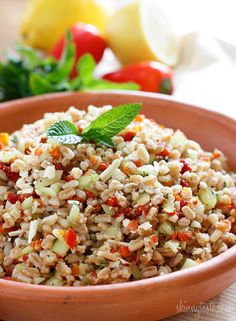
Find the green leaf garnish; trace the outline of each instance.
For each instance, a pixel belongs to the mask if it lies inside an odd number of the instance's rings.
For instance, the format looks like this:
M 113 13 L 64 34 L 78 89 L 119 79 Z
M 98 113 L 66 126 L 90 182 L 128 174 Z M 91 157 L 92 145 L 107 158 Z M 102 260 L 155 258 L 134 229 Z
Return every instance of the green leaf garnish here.
M 141 109 L 141 104 L 137 103 L 132 104 L 128 104 L 122 105 L 115 107 L 98 117 L 88 126 L 83 130 L 82 134 L 79 134 L 77 129 L 74 124 L 68 121 L 60 121 L 54 124 L 48 129 L 47 136 L 52 139 L 61 143 L 66 144 L 77 144 L 84 140 L 88 142 L 95 142 L 110 147 L 114 147 L 114 144 L 111 139 L 129 125 L 134 118 L 138 115 Z
M 104 137 L 111 138 L 117 134 L 122 130 L 127 127 L 130 123 L 139 113 L 141 109 L 141 104 L 126 104 L 113 108 L 99 117 L 92 121 L 90 125 L 84 129 L 82 134 L 85 140 L 88 140 L 92 138 L 96 141 L 97 137 L 99 137 L 99 140 L 102 141 Z
M 78 131 L 74 124 L 68 121 L 59 121 L 49 127 L 47 134 L 47 137 L 58 142 L 65 144 L 78 144 L 84 138 L 78 135 Z

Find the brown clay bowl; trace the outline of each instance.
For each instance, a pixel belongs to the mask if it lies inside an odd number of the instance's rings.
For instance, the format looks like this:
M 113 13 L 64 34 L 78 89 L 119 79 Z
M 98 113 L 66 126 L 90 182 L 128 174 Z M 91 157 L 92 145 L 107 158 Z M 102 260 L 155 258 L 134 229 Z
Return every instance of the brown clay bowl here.
M 143 320 L 157 320 L 175 314 L 181 301 L 187 306 L 196 304 L 216 296 L 236 280 L 236 245 L 224 253 L 197 267 L 163 276 L 127 283 L 76 288 L 41 286 L 20 283 L 0 279 L 0 319 L 8 321 L 50 321 L 55 320 L 59 321 L 76 320 L 91 321 L 104 320 L 122 321 Z M 212 150 L 215 146 L 222 150 L 230 160 L 231 166 L 236 169 L 236 150 L 235 146 L 236 128 L 236 121 L 225 116 L 213 112 L 177 102 L 172 99 L 155 94 L 142 94 L 126 92 L 102 92 L 104 93 L 63 94 L 49 95 L 10 102 L 0 105 L 0 132 L 6 131 L 11 132 L 19 128 L 25 123 L 30 123 L 40 118 L 46 112 L 64 111 L 68 106 L 73 105 L 79 108 L 86 108 L 88 104 L 100 105 L 109 104 L 116 105 L 131 102 L 144 102 L 142 111 L 147 116 L 153 118 L 158 122 L 174 128 L 180 128 L 191 138 L 199 142 L 205 149 Z

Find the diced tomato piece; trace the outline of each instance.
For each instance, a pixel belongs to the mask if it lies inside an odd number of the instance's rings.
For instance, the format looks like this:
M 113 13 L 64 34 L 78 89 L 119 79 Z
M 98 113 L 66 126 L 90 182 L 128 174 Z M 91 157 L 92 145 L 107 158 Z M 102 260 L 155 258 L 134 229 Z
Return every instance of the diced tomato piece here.
M 134 121 L 138 122 L 142 122 L 144 118 L 142 115 L 137 115 L 134 120 Z
M 55 167 L 56 170 L 63 170 L 63 168 L 62 164 L 58 162 L 58 161 L 54 159 L 52 163 Z
M 136 215 L 138 216 L 142 215 L 146 218 L 151 207 L 149 203 L 145 203 L 147 204 L 139 205 L 136 209 Z
M 93 206 L 94 208 L 93 212 L 97 213 L 98 212 L 101 210 L 101 206 L 102 205 L 98 204 Z
M 183 165 L 182 169 L 181 170 L 181 174 L 183 174 L 188 171 L 190 171 L 191 173 L 192 169 L 187 163 L 184 159 L 181 159 L 180 161 Z
M 20 177 L 18 172 L 12 172 L 10 168 L 10 166 L 0 162 L 0 170 L 2 170 L 6 175 L 8 179 L 14 182 L 16 182 L 19 178 Z
M 164 148 L 158 155 L 159 156 L 165 157 L 169 156 L 170 152 L 168 148 Z
M 6 231 L 5 230 L 1 224 L 0 225 L 0 234 L 2 234 Z
M 191 239 L 193 235 L 192 231 L 178 231 L 178 239 L 181 241 L 187 241 Z
M 65 234 L 64 237 L 64 238 L 66 242 L 70 248 L 70 249 L 74 249 L 76 245 L 77 239 L 77 235 L 72 228 L 68 228 L 68 229 Z
M 127 208 L 119 208 L 117 212 L 115 213 L 113 217 L 115 218 L 120 216 L 122 215 L 126 216 L 126 215 L 130 214 L 130 213 L 132 210 L 133 209 L 129 207 Z
M 189 183 L 187 181 L 183 180 L 181 180 L 181 183 L 180 183 L 182 187 L 189 187 Z
M 72 274 L 72 275 L 77 276 L 78 276 L 80 272 L 79 265 L 75 263 L 73 263 L 71 268 Z
M 26 255 L 23 255 L 22 259 L 24 263 L 28 258 L 28 254 L 24 254 Z
M 86 190 L 85 188 L 84 192 L 85 192 L 87 197 L 90 198 L 94 198 L 92 199 L 96 198 L 96 195 L 94 193 L 89 190 Z
M 184 206 L 188 206 L 188 202 L 182 199 L 180 201 L 180 207 L 181 211 Z
M 8 276 L 4 276 L 3 279 L 13 281 L 14 279 L 12 277 Z
M 112 207 L 116 207 L 120 205 L 119 204 L 117 198 L 114 196 L 113 196 L 109 198 L 105 201 L 105 204 Z
M 46 143 L 47 141 L 47 137 L 41 137 L 40 142 L 42 143 Z
M 42 153 L 43 152 L 41 148 L 39 147 L 37 148 L 36 148 L 34 152 L 35 156 L 40 156 Z
M 20 196 L 16 194 L 15 193 L 10 191 L 10 192 L 7 193 L 7 199 L 11 204 L 15 204 L 16 202 L 20 200 Z
M 124 258 L 126 258 L 126 257 L 130 256 L 131 252 L 127 246 L 120 246 L 119 251 L 120 255 Z
M 150 238 L 153 243 L 157 243 L 158 241 L 158 236 L 155 234 L 154 234 L 150 236 Z
M 99 169 L 102 171 L 106 170 L 108 168 L 110 164 L 107 162 L 103 162 L 99 164 Z
M 174 232 L 170 235 L 171 240 L 172 238 L 173 240 L 177 238 L 178 234 L 176 231 Z
M 130 141 L 136 136 L 136 132 L 134 131 L 130 131 L 126 133 L 122 135 L 122 136 L 125 142 L 126 141 Z
M 133 231 L 133 232 L 137 231 L 138 225 L 138 221 L 137 220 L 134 220 L 130 221 L 128 225 L 127 226 L 127 227 L 129 231 Z
M 61 154 L 59 146 L 57 146 L 54 148 L 49 152 L 52 157 L 56 159 L 59 159 L 61 156 Z
M 142 166 L 142 162 L 139 160 L 132 160 L 132 161 L 136 166 L 137 167 L 141 167 Z
M 68 175 L 65 177 L 65 181 L 68 182 L 73 180 L 74 179 L 72 175 Z

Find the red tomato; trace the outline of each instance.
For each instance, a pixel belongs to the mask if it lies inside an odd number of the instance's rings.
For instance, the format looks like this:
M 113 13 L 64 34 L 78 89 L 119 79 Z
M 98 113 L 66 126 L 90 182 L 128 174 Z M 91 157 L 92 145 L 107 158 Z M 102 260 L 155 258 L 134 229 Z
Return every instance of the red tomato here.
M 157 92 L 167 94 L 172 94 L 173 90 L 173 73 L 171 68 L 158 62 L 154 61 L 148 62 L 142 62 L 128 65 L 117 71 L 104 75 L 103 78 L 111 81 L 118 82 L 125 82 L 132 81 L 140 85 L 140 90 L 144 91 L 153 92 Z
M 124 258 L 128 257 L 131 253 L 128 247 L 126 246 L 121 246 L 119 249 L 119 251 L 120 255 Z
M 100 61 L 103 55 L 104 51 L 107 46 L 106 42 L 100 34 L 99 30 L 94 26 L 86 24 L 81 23 L 77 23 L 72 27 L 70 29 L 76 48 L 76 57 L 74 65 L 71 76 L 74 77 L 77 75 L 76 65 L 80 57 L 86 53 L 90 53 L 94 58 L 97 63 Z M 59 60 L 62 54 L 65 44 L 65 36 L 63 36 L 57 43 L 54 47 L 49 53 L 58 60 Z
M 76 245 L 77 241 L 77 236 L 73 229 L 72 228 L 68 228 L 68 229 L 65 234 L 64 237 L 64 238 L 66 242 L 70 248 L 70 249 L 74 249 Z

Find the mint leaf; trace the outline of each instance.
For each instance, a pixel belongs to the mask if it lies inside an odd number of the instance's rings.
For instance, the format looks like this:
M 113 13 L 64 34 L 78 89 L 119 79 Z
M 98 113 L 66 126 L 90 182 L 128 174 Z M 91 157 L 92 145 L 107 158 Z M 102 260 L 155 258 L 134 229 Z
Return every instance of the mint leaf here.
M 96 63 L 92 55 L 90 54 L 84 54 L 79 60 L 77 65 L 77 69 L 80 81 L 80 83 L 84 86 L 88 85 L 88 87 L 90 87 L 89 84 L 94 78 L 94 72 L 96 65 Z
M 47 134 L 47 137 L 61 143 L 66 144 L 77 144 L 84 138 L 78 135 L 78 131 L 75 125 L 68 121 L 59 121 L 49 127 Z
M 112 108 L 112 109 L 95 119 L 89 126 L 84 129 L 82 136 L 87 140 L 92 139 L 101 142 L 102 138 L 101 137 L 111 138 L 116 135 L 130 124 L 130 123 L 139 113 L 141 109 L 141 104 L 137 103 L 133 104 L 127 104 Z

